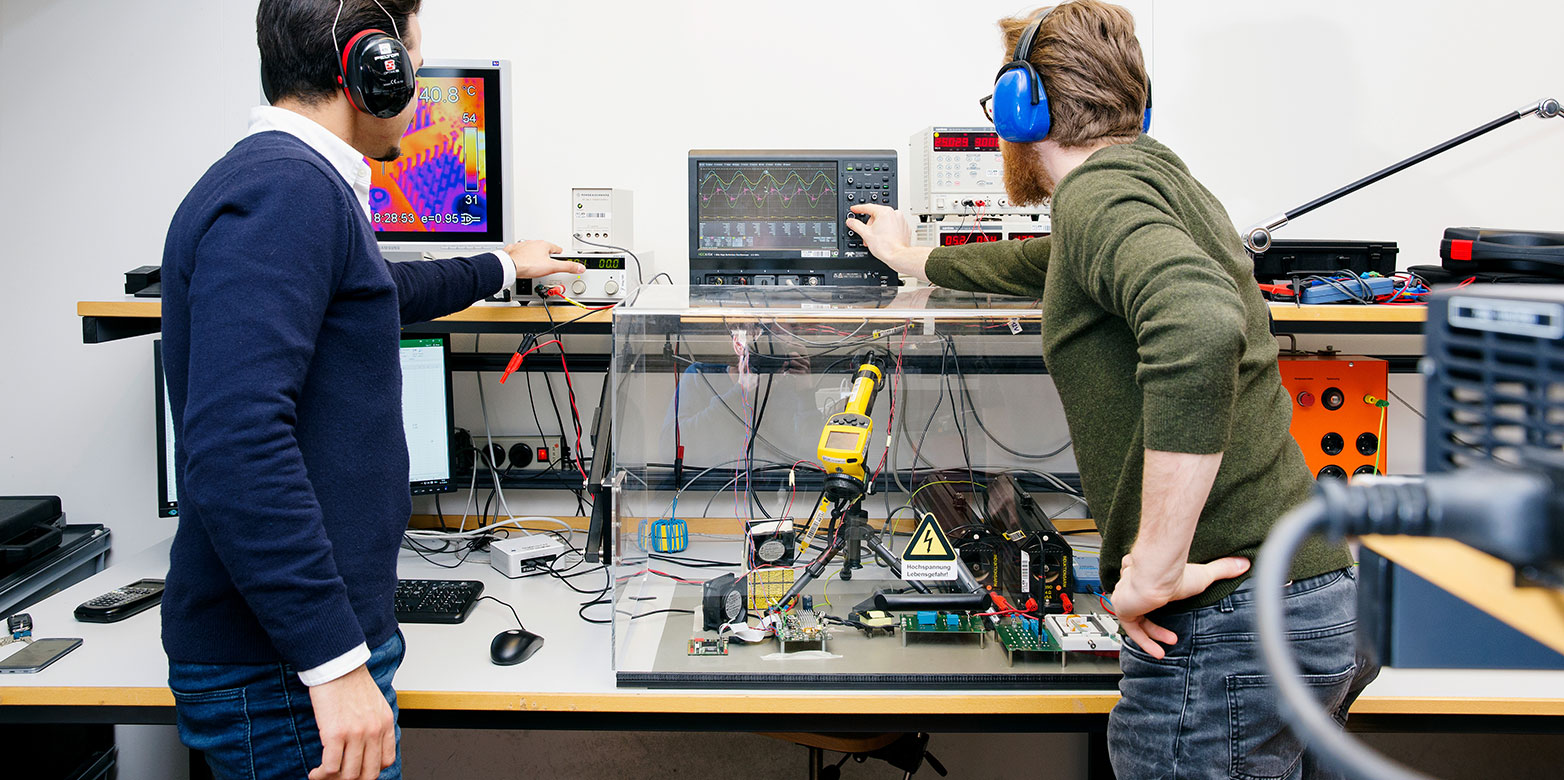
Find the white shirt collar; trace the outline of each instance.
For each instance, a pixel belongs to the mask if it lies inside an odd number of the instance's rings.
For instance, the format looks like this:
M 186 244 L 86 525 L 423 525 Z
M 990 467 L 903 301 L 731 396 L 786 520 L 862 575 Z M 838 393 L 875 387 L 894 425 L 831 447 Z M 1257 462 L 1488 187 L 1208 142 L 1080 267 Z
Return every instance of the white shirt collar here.
M 371 216 L 369 202 L 371 171 L 362 154 L 345 141 L 318 123 L 296 112 L 273 106 L 258 106 L 251 110 L 248 135 L 271 131 L 280 131 L 293 135 L 325 158 L 352 189 L 367 218 Z

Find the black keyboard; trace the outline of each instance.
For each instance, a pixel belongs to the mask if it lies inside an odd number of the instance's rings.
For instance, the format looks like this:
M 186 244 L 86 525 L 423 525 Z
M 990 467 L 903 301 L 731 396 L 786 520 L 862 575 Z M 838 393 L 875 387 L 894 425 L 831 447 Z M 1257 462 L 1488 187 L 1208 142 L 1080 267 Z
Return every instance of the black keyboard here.
M 430 623 L 453 624 L 464 622 L 476 604 L 484 589 L 483 583 L 478 581 L 399 579 L 395 594 L 395 610 L 398 621 L 404 623 Z

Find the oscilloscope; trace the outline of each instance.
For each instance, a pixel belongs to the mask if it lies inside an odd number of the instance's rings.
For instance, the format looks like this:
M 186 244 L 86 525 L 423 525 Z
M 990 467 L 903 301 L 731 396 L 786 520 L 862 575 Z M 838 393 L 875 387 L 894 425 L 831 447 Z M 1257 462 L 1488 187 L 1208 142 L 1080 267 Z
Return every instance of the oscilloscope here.
M 870 254 L 859 237 L 844 226 L 851 207 L 859 203 L 897 205 L 897 156 L 895 150 L 850 150 L 696 151 L 689 152 L 689 239 L 691 284 L 786 285 L 898 285 L 897 274 Z

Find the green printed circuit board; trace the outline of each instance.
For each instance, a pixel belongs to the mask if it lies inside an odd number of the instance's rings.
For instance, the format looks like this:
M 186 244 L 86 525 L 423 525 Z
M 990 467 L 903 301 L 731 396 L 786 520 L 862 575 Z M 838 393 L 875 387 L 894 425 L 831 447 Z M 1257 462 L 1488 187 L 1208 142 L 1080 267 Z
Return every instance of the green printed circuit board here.
M 996 633 L 1003 648 L 1010 652 L 1061 652 L 1062 648 L 1045 629 L 1041 633 L 1034 627 L 1037 623 L 1031 620 L 1031 625 L 1025 625 L 1019 620 L 1008 620 L 999 626 Z
M 988 628 L 982 617 L 955 612 L 937 612 L 925 611 L 901 617 L 902 642 L 906 646 L 909 636 L 918 635 L 928 636 L 947 635 L 973 635 L 978 637 L 980 646 L 985 645 Z

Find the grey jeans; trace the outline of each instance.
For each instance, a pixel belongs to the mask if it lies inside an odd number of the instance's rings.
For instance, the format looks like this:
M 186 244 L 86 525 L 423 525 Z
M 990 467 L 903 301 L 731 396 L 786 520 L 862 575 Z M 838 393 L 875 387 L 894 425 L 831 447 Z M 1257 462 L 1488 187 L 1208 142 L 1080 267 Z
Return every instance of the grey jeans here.
M 1259 650 L 1254 624 L 1255 596 L 1246 583 L 1238 591 L 1214 605 L 1193 610 L 1155 613 L 1151 619 L 1179 636 L 1163 660 L 1153 659 L 1127 639 L 1121 657 L 1121 699 L 1109 716 L 1108 735 L 1109 757 L 1118 780 L 1218 778 L 1244 780 L 1323 780 L 1340 777 L 1304 753 L 1302 743 L 1283 722 Z M 1288 634 L 1303 674 L 1325 708 L 1344 724 L 1349 706 L 1378 672 L 1378 666 L 1355 650 L 1357 571 L 1349 568 L 1288 584 L 1285 595 Z

